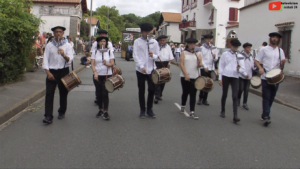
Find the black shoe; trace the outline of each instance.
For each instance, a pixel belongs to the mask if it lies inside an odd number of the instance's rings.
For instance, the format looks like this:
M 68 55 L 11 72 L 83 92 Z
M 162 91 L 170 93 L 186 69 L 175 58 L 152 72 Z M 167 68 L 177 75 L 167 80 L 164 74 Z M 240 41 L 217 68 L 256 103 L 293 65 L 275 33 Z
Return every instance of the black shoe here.
M 203 101 L 202 104 L 208 106 L 209 106 L 209 103 L 207 101 Z
M 245 102 L 243 105 L 243 107 L 244 109 L 249 110 L 248 106 Z
M 162 97 L 156 97 L 157 100 L 162 101 Z
M 240 120 L 237 115 L 237 113 L 234 113 L 234 115 L 233 122 L 236 123 L 240 121 Z
M 265 121 L 264 119 L 264 126 L 268 127 L 267 126 L 271 123 L 271 120 L 270 119 L 266 119 Z
M 202 99 L 199 99 L 197 103 L 199 105 L 203 104 L 202 103 Z
M 102 117 L 100 116 L 104 116 L 102 115 L 104 114 L 102 110 L 101 110 L 97 113 L 96 118 Z
M 148 109 L 147 111 L 147 115 L 151 118 L 156 118 L 155 114 L 154 114 L 152 109 Z
M 47 124 L 51 124 L 52 122 L 52 118 L 50 117 L 45 117 L 45 120 L 44 118 L 43 123 Z
M 96 104 L 98 104 L 98 101 L 96 100 L 93 102 Z
M 155 98 L 154 100 L 154 104 L 158 104 L 158 99 Z
M 103 119 L 106 120 L 110 120 L 110 116 L 109 116 L 108 112 L 104 112 L 106 113 L 103 113 Z
M 180 112 L 183 113 L 185 112 L 185 107 L 183 106 L 181 106 L 181 108 Z
M 225 118 L 225 111 L 221 111 L 220 116 L 220 117 Z
M 65 114 L 59 114 L 58 117 L 58 119 L 64 119 L 65 118 Z
M 145 110 L 141 110 L 139 117 L 142 119 L 146 118 L 145 117 Z

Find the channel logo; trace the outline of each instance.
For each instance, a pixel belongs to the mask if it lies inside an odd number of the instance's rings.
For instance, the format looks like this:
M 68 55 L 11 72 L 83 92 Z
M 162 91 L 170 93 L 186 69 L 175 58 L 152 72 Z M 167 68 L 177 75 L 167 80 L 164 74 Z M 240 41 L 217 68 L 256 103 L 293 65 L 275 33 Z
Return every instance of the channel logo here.
M 282 6 L 281 1 L 276 1 L 278 2 L 273 2 L 269 3 L 269 10 L 272 11 L 281 11 L 282 10 Z

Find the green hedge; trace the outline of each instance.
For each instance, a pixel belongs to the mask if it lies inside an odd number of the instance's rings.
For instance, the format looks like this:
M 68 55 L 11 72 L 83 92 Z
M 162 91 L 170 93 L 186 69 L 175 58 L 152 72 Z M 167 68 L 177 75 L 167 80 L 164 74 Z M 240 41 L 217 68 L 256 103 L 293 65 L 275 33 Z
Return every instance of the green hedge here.
M 0 0 L 0 50 L 0 85 L 20 79 L 24 74 L 24 69 L 30 66 L 30 55 L 32 52 L 32 47 L 34 43 L 33 37 L 39 26 L 41 22 L 41 20 L 37 18 L 32 14 L 28 12 L 32 4 L 31 0 Z

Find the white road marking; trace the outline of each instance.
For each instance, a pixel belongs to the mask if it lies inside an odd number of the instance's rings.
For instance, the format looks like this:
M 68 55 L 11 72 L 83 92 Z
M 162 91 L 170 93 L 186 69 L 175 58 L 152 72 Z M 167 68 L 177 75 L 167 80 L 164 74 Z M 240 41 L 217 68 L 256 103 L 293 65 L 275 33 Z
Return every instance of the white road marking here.
M 174 103 L 176 107 L 177 106 L 178 107 L 181 112 L 181 107 L 178 103 Z M 184 112 L 184 113 L 186 117 L 190 117 L 188 113 L 185 111 Z

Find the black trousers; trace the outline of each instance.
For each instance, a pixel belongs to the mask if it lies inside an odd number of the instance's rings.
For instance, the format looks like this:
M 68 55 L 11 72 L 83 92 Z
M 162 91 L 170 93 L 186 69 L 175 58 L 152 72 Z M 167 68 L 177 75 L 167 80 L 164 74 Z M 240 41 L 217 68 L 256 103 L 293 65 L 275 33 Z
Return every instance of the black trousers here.
M 181 105 L 184 106 L 185 106 L 187 101 L 188 95 L 190 95 L 190 101 L 189 99 L 190 107 L 190 112 L 195 111 L 196 97 L 197 89 L 196 89 L 194 84 L 196 79 L 190 79 L 190 81 L 186 81 L 184 77 L 181 77 L 182 92 L 181 101 Z
M 65 114 L 67 109 L 67 101 L 68 91 L 64 85 L 61 80 L 61 78 L 68 74 L 69 74 L 69 69 L 67 66 L 67 68 L 56 70 L 50 69 L 50 71 L 53 75 L 55 79 L 54 81 L 49 80 L 47 76 L 46 81 L 46 87 L 45 106 L 45 117 L 49 117 L 53 118 L 53 107 L 54 97 L 56 86 L 58 86 L 60 98 L 60 107 L 58 110 L 59 114 Z
M 248 79 L 239 78 L 239 87 L 238 100 L 240 101 L 242 95 L 243 93 L 243 104 L 247 103 L 249 90 L 250 84 L 250 80 Z
M 109 99 L 108 92 L 105 87 L 106 75 L 102 76 L 99 75 L 98 77 L 98 81 L 94 80 L 94 83 L 96 83 L 96 90 L 97 94 L 96 96 L 98 101 L 98 105 L 100 110 L 108 111 L 109 101 Z M 106 77 L 108 78 L 112 76 L 110 75 L 108 76 Z
M 138 85 L 139 95 L 139 102 L 140 108 L 143 112 L 144 111 L 146 110 L 145 101 L 145 81 L 147 81 L 148 87 L 148 91 L 147 106 L 147 110 L 152 109 L 153 105 L 155 85 L 154 84 L 152 80 L 151 75 L 147 74 L 139 73 L 141 72 L 136 71 Z
M 94 78 L 94 74 L 93 73 L 93 77 L 92 77 L 95 88 L 95 100 L 99 100 L 97 98 L 97 82 Z
M 162 95 L 165 85 L 165 83 L 161 84 L 156 84 L 155 87 L 155 97 L 157 98 L 162 97 Z M 163 68 L 164 67 L 168 67 L 169 61 L 165 61 L 163 62 L 155 62 L 155 63 L 157 67 L 157 69 Z
M 239 84 L 239 79 L 237 78 L 222 76 L 223 87 L 222 85 L 223 92 L 221 101 L 222 111 L 226 112 L 225 111 L 225 108 L 226 102 L 228 91 L 229 85 L 231 85 L 232 91 L 233 108 L 233 112 L 236 113 L 237 113 L 238 98 Z
M 202 99 L 202 101 L 207 101 L 208 96 L 208 92 L 200 91 L 199 98 L 200 99 Z M 207 77 L 211 78 L 211 71 L 207 72 L 205 72 L 205 69 L 201 69 L 201 76 Z

